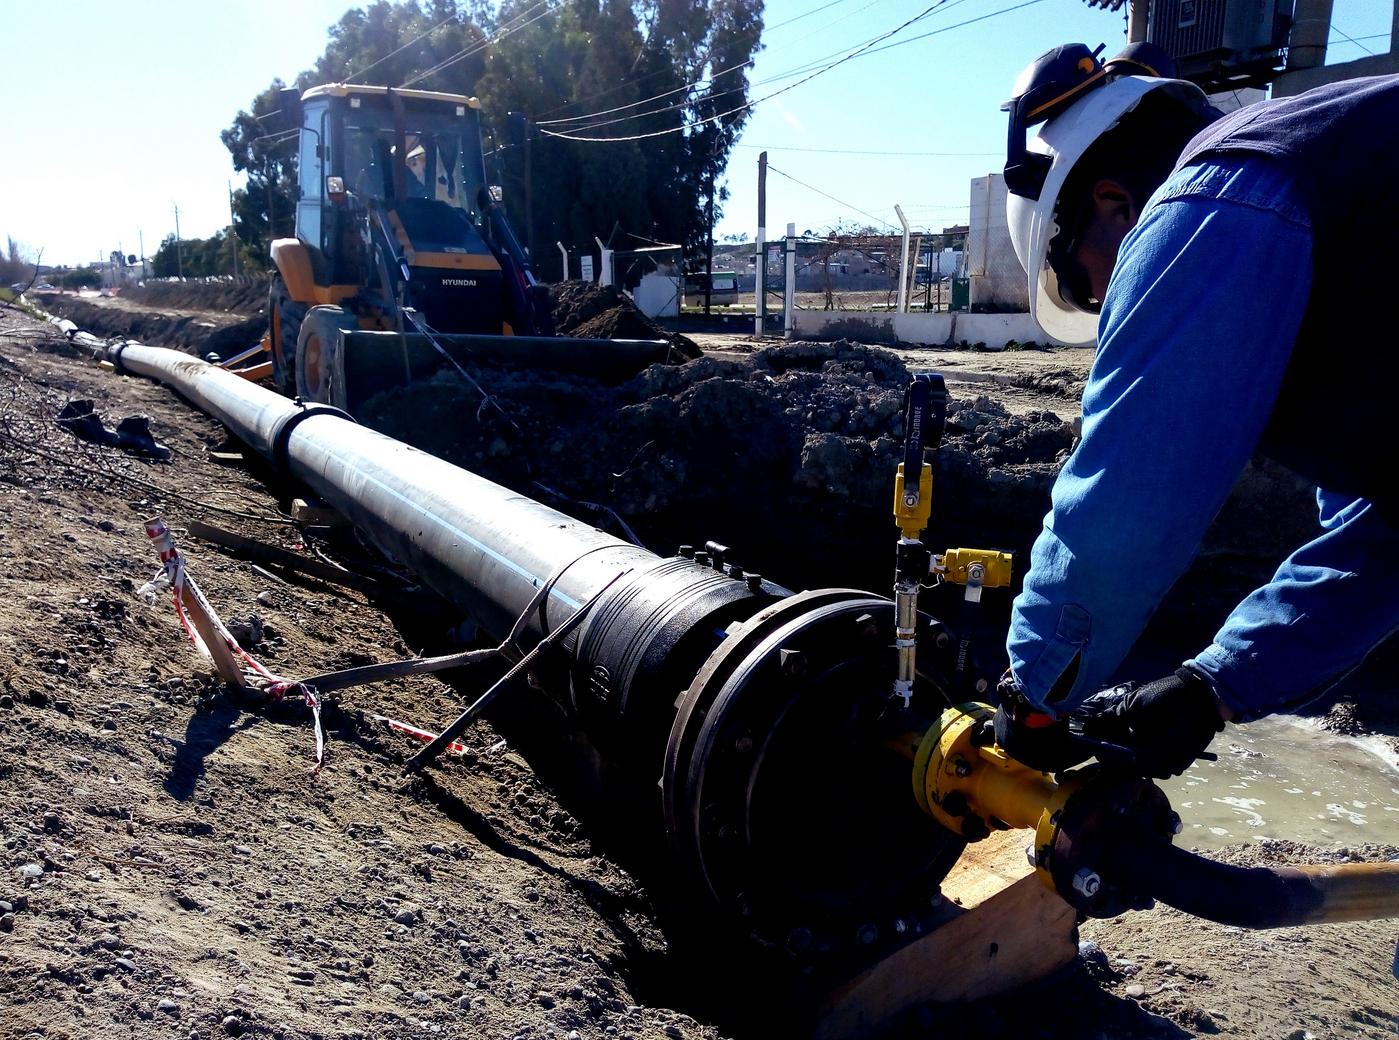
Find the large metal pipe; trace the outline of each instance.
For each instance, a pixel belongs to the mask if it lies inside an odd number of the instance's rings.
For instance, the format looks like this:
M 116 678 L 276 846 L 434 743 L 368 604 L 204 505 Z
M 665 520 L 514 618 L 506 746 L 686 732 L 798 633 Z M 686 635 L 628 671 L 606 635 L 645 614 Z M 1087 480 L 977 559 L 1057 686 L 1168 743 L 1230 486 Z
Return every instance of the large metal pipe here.
M 367 538 L 414 570 L 426 584 L 473 614 L 486 630 L 502 636 L 551 577 L 547 610 L 529 629 L 536 639 L 555 629 L 606 588 L 579 628 L 537 674 L 547 691 L 567 706 L 578 742 L 612 813 L 627 819 L 626 831 L 670 844 L 687 900 L 719 913 L 717 918 L 771 946 L 789 944 L 809 964 L 864 960 L 933 924 L 938 886 L 962 849 L 961 837 L 927 825 L 906 796 L 907 767 L 884 753 L 882 740 L 893 661 L 893 608 L 888 599 L 849 589 L 794 594 L 699 551 L 667 560 L 372 430 L 325 406 L 303 407 L 182 352 L 130 344 L 107 351 L 120 370 L 164 381 L 350 518 Z M 919 696 L 941 700 L 938 683 L 923 680 Z M 931 645 L 918 658 L 933 668 L 940 653 Z
M 621 571 L 651 568 L 660 560 L 653 554 L 433 456 L 360 425 L 332 409 L 307 408 L 212 365 L 178 351 L 130 344 L 112 350 L 122 369 L 167 383 L 227 426 L 242 441 L 289 472 L 351 520 L 384 551 L 404 563 L 440 594 L 473 614 L 488 631 L 504 635 L 544 582 L 554 577 L 545 619 L 551 628 L 564 620 Z

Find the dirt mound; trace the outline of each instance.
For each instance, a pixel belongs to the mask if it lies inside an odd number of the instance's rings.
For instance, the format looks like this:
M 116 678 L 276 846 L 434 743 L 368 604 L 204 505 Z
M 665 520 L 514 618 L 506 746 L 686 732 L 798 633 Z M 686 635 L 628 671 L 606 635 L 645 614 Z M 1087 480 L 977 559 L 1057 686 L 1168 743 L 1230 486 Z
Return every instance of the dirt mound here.
M 576 506 L 594 502 L 622 516 L 648 546 L 663 554 L 711 539 L 734 547 L 736 560 L 795 587 L 846 584 L 883 591 L 890 566 L 892 476 L 901 457 L 903 392 L 911 376 L 898 356 L 879 348 L 842 341 L 771 346 L 742 359 L 703 358 L 677 367 L 655 366 L 618 388 L 587 380 L 481 367 L 471 372 L 501 411 L 485 406 L 455 373 L 369 401 L 360 417 L 365 423 L 592 522 L 609 526 L 608 514 Z M 933 455 L 935 497 L 928 543 L 935 547 L 975 546 L 1014 551 L 1020 575 L 1049 506 L 1049 489 L 1075 438 L 1067 416 L 1044 410 L 1015 415 L 989 396 L 952 400 L 943 445 Z M 1143 668 L 1173 667 L 1206 642 L 1232 605 L 1267 578 L 1285 553 L 1305 540 L 1315 518 L 1307 486 L 1278 466 L 1250 467 L 1206 539 L 1200 560 L 1158 612 Z M 987 625 L 999 623 L 1010 597 L 988 597 Z M 579 313 L 591 307 L 596 296 L 579 301 Z
M 270 278 L 259 275 L 226 279 L 149 281 L 123 292 L 125 298 L 156 308 L 175 308 L 193 310 L 220 311 L 250 316 L 262 314 L 267 306 Z
M 671 333 L 641 313 L 630 300 L 614 287 L 579 281 L 569 281 L 550 286 L 550 299 L 556 331 L 561 335 L 591 338 L 622 339 L 666 339 L 686 357 L 693 359 L 701 356 L 701 350 L 692 340 L 678 333 Z
M 199 312 L 163 312 L 132 305 L 128 298 L 97 301 L 66 294 L 45 294 L 39 297 L 39 304 L 49 312 L 72 320 L 82 328 L 100 337 L 128 339 L 147 344 L 172 347 L 203 356 L 215 352 L 221 357 L 229 357 L 258 343 L 267 328 L 267 319 L 262 313 L 243 319 L 235 313 Z
M 540 484 L 572 499 L 604 504 L 627 519 L 646 543 L 667 554 L 679 543 L 714 539 L 735 547 L 740 562 L 770 569 L 775 578 L 796 584 L 856 582 L 882 587 L 889 564 L 891 478 L 901 453 L 903 391 L 911 377 L 902 362 L 892 353 L 850 342 L 793 344 L 762 349 L 742 360 L 700 359 L 678 367 L 655 366 L 616 389 L 579 379 L 481 368 L 472 372 L 502 410 L 463 408 L 464 383 L 451 373 L 428 384 L 394 391 L 367 403 L 362 421 L 538 498 Z M 1024 547 L 1038 526 L 1057 461 L 1073 442 L 1069 425 L 1050 412 L 1014 417 L 986 398 L 954 403 L 945 446 L 934 458 L 941 502 L 958 505 L 936 510 L 932 541 Z

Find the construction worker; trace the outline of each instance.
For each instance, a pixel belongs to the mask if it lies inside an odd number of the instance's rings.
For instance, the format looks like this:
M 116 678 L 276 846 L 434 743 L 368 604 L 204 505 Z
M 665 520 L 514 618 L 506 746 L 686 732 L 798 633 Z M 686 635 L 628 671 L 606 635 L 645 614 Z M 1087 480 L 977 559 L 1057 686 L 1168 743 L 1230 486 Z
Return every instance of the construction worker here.
M 426 152 L 423 146 L 419 144 L 409 149 L 405 157 L 405 163 L 414 180 L 410 180 L 407 185 L 408 194 L 413 197 L 430 197 L 426 169 L 427 159 Z
M 1016 85 L 1006 170 L 1010 233 L 1027 275 L 1032 314 L 1051 337 L 1099 345 L 1083 398 L 1082 439 L 1062 469 L 1012 617 L 996 736 L 1012 755 L 1040 768 L 1063 768 L 1092 753 L 1074 731 L 1124 746 L 1141 773 L 1163 777 L 1184 771 L 1225 725 L 1295 708 L 1319 696 L 1399 626 L 1399 443 L 1389 413 L 1399 353 L 1373 326 L 1375 310 L 1398 286 L 1399 75 L 1353 80 L 1220 114 L 1193 83 L 1157 76 L 1168 60 L 1146 48 L 1103 65 L 1081 44 L 1049 51 L 1028 68 Z M 1240 472 L 1256 452 L 1275 458 L 1317 485 L 1321 531 L 1230 613 L 1212 642 L 1170 675 L 1140 687 L 1104 688 L 1162 598 L 1187 565 Z M 1027 129 L 1042 120 L 1036 139 L 1026 143 Z

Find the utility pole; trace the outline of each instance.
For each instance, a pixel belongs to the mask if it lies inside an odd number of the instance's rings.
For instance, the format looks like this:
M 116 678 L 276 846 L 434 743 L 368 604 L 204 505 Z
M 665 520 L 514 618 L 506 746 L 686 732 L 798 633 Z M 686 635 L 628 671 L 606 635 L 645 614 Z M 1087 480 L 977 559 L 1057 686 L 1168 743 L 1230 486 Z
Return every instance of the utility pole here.
M 762 151 L 759 157 L 758 190 L 758 222 L 755 261 L 755 335 L 761 337 L 765 330 L 766 294 L 766 243 L 765 239 L 766 209 L 766 195 L 767 151 Z
M 232 265 L 235 278 L 239 277 L 239 255 L 238 240 L 234 224 L 234 202 L 231 181 L 227 181 L 230 212 L 230 239 L 232 250 Z
M 179 224 L 179 209 L 177 204 L 174 204 L 175 227 L 175 231 L 177 255 L 177 276 L 182 279 L 183 278 L 182 267 L 182 255 Z
M 714 249 L 714 204 L 715 176 L 712 164 L 709 179 L 709 188 L 707 202 L 707 223 L 708 231 L 704 297 L 704 311 L 707 317 L 711 312 L 712 281 Z

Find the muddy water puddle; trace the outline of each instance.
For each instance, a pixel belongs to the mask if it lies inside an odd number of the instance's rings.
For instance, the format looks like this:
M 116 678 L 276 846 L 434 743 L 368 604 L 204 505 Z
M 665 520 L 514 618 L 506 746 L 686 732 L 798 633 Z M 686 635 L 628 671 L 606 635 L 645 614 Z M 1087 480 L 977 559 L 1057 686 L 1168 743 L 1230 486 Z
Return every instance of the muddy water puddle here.
M 1324 731 L 1312 721 L 1283 715 L 1228 729 L 1210 746 L 1218 760 L 1198 762 L 1183 776 L 1161 784 L 1184 821 L 1184 831 L 1176 841 L 1183 846 L 1207 849 L 1265 838 L 1283 838 L 1324 846 L 1343 846 L 1371 842 L 1399 845 L 1399 759 L 1390 740 L 1379 736 L 1347 737 Z

